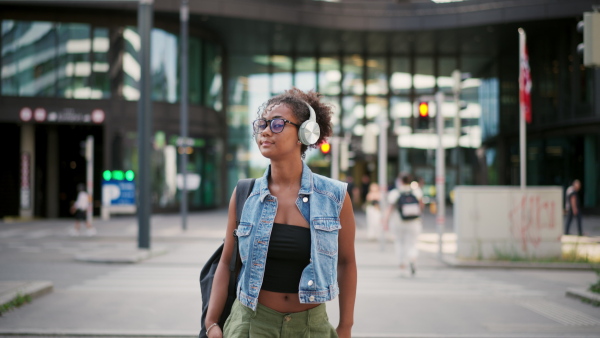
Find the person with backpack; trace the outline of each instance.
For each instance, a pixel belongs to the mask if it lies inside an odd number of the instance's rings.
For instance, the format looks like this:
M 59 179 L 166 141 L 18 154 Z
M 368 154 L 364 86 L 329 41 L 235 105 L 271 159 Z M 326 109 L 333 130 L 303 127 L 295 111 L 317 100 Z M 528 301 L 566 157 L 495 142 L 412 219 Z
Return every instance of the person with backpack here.
M 246 200 L 236 229 L 236 197 L 235 190 L 230 201 L 227 229 L 221 258 L 215 273 L 204 324 L 207 338 L 270 337 L 274 338 L 331 337 L 350 338 L 354 317 L 357 277 L 354 243 L 355 239 L 355 223 L 352 205 L 345 183 L 313 173 L 303 161 L 307 148 L 315 148 L 333 134 L 331 107 L 319 101 L 319 94 L 312 91 L 306 92 L 293 88 L 270 99 L 259 109 L 257 119 L 252 123 L 254 139 L 261 153 L 270 163 L 262 177 L 257 178 Z M 219 321 L 225 307 L 230 274 L 229 265 L 234 249 L 234 230 L 238 240 L 241 264 L 236 291 L 237 298 L 233 303 L 230 314 L 221 328 Z M 339 323 L 335 329 L 329 322 L 324 303 L 333 299 L 339 296 Z
M 383 219 L 383 225 L 385 230 L 387 230 L 391 220 L 395 241 L 395 250 L 397 254 L 400 269 L 403 275 L 406 268 L 410 268 L 410 273 L 414 276 L 416 272 L 416 261 L 418 256 L 417 241 L 422 229 L 422 213 L 424 208 L 422 200 L 423 194 L 418 184 L 411 184 L 410 177 L 406 174 L 401 174 L 399 179 L 396 183 L 395 188 L 389 191 L 387 199 L 388 203 L 388 208 Z

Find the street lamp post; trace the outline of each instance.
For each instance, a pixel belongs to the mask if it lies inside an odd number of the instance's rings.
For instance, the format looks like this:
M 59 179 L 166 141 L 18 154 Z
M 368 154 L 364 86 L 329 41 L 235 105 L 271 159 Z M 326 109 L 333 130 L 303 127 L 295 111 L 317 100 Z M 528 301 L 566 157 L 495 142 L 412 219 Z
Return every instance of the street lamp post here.
M 188 136 L 188 23 L 189 15 L 188 0 L 181 0 L 180 16 L 181 24 L 181 82 L 180 119 L 180 124 L 181 140 L 187 140 Z M 187 147 L 188 145 L 183 142 L 180 146 L 181 152 L 180 151 L 181 161 L 181 170 L 183 185 L 181 192 L 181 214 L 182 230 L 187 230 L 187 215 L 188 211 L 187 186 L 187 164 L 188 160 L 187 155 Z

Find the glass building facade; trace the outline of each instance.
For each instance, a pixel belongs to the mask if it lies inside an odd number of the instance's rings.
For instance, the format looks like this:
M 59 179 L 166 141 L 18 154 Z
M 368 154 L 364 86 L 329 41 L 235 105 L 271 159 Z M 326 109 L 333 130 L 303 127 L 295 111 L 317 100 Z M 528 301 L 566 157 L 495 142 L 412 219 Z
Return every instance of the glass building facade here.
M 3 103 L 3 117 L 0 121 L 0 133 L 5 132 L 18 139 L 23 132 L 12 128 L 10 122 L 28 125 L 34 130 L 36 148 L 31 155 L 36 164 L 37 194 L 40 199 L 56 198 L 58 205 L 52 206 L 45 202 L 36 203 L 34 214 L 38 216 L 67 216 L 70 203 L 75 199 L 76 184 L 85 182 L 85 159 L 80 153 L 80 144 L 88 134 L 95 137 L 95 207 L 100 206 L 102 172 L 108 170 L 138 171 L 137 110 L 141 71 L 139 59 L 140 39 L 136 27 L 128 24 L 131 20 L 114 21 L 109 25 L 99 25 L 94 22 L 69 22 L 66 16 L 64 21 L 23 20 L 1 19 L 1 77 L 0 92 Z M 152 80 L 151 91 L 154 119 L 152 166 L 152 197 L 154 210 L 174 210 L 179 208 L 180 192 L 180 156 L 185 152 L 188 156 L 189 181 L 196 182 L 190 189 L 189 203 L 191 210 L 216 207 L 222 204 L 223 193 L 218 187 L 222 185 L 225 141 L 226 130 L 217 128 L 216 121 L 223 115 L 222 64 L 222 46 L 200 29 L 192 30 L 189 40 L 189 120 L 200 125 L 190 125 L 188 147 L 180 147 L 179 127 L 180 75 L 179 37 L 177 31 L 160 28 L 164 22 L 158 20 L 151 33 L 151 66 Z M 19 121 L 11 120 L 7 112 L 12 107 L 26 106 L 35 111 L 44 111 L 44 118 Z M 94 123 L 92 114 L 82 112 L 100 109 L 105 113 L 102 123 Z M 13 203 L 2 209 L 1 215 L 19 214 Z M 4 191 L 7 199 L 10 193 L 18 194 L 19 187 L 15 185 Z M 7 156 L 19 167 L 18 151 Z M 5 168 L 5 177 L 19 176 Z M 213 123 L 203 123 L 207 115 L 213 118 Z M 44 165 L 56 166 L 55 170 L 45 170 Z M 53 165 L 51 155 L 59 158 Z M 56 206 L 59 213 L 50 212 Z M 57 184 L 49 183 L 56 178 Z
M 260 175 L 266 164 L 251 140 L 250 122 L 255 118 L 258 107 L 271 96 L 293 86 L 306 90 L 314 89 L 323 95 L 322 100 L 334 106 L 334 127 L 349 155 L 349 166 L 341 172 L 341 177 L 352 176 L 356 182 L 365 174 L 376 180 L 376 136 L 380 133 L 377 118 L 383 116 L 389 120 L 388 139 L 388 177 L 393 178 L 400 172 L 411 173 L 431 186 L 435 185 L 435 151 L 438 140 L 435 129 L 435 117 L 440 108 L 444 118 L 443 144 L 446 151 L 446 190 L 451 198 L 455 185 L 519 185 L 518 126 L 518 24 L 503 24 L 472 28 L 410 32 L 357 33 L 320 30 L 316 33 L 302 28 L 276 25 L 284 41 L 286 32 L 294 32 L 289 42 L 263 54 L 231 53 L 229 78 L 230 126 L 230 152 L 238 154 L 230 176 L 230 187 L 239 177 Z M 533 123 L 528 126 L 528 185 L 559 185 L 565 188 L 577 177 L 587 182 L 582 194 L 585 207 L 596 211 L 600 205 L 598 199 L 600 160 L 598 114 L 593 108 L 594 70 L 582 66 L 582 57 L 575 52 L 581 36 L 576 33 L 576 18 L 522 24 L 528 32 L 533 83 Z M 329 174 L 329 164 L 318 151 L 309 152 L 308 165 Z M 428 102 L 430 114 L 429 125 L 418 124 L 418 104 Z M 442 107 L 436 107 L 433 97 L 438 90 L 445 95 Z M 304 34 L 321 37 L 308 46 L 302 44 Z M 458 85 L 451 75 L 457 70 L 462 74 Z M 596 124 L 584 128 L 585 120 Z M 457 84 L 461 89 L 455 94 L 454 89 Z
M 179 114 L 180 93 L 179 20 L 170 1 L 155 0 L 155 26 L 151 33 L 152 94 L 154 117 L 152 168 L 154 209 L 177 210 L 179 206 L 178 174 L 180 154 L 189 153 L 189 170 L 199 184 L 189 198 L 192 210 L 224 206 L 238 179 L 260 176 L 268 163 L 255 147 L 250 126 L 263 102 L 291 87 L 318 91 L 333 110 L 334 133 L 341 141 L 340 178 L 352 177 L 356 183 L 365 175 L 377 181 L 377 141 L 381 118 L 388 121 L 388 179 L 407 171 L 431 186 L 435 185 L 436 114 L 442 113 L 448 198 L 456 185 L 519 185 L 518 89 L 518 27 L 527 31 L 531 72 L 533 122 L 527 126 L 527 185 L 568 185 L 576 178 L 583 181 L 582 200 L 586 211 L 600 212 L 600 136 L 599 70 L 584 67 L 576 46 L 584 38 L 575 30 L 586 1 L 557 10 L 551 1 L 500 2 L 488 8 L 488 1 L 473 0 L 443 5 L 387 1 L 303 2 L 303 6 L 264 1 L 261 13 L 241 13 L 224 4 L 218 11 L 205 2 L 194 4 L 190 18 L 189 61 L 190 147 L 180 147 Z M 75 5 L 71 8 L 14 5 L 0 13 L 1 29 L 0 134 L 23 140 L 33 127 L 38 146 L 55 145 L 61 174 L 52 175 L 36 169 L 43 186 L 36 194 L 45 198 L 53 177 L 61 177 L 60 187 L 82 178 L 83 173 L 62 176 L 73 165 L 68 156 L 75 156 L 75 168 L 80 168 L 79 143 L 85 134 L 96 136 L 98 170 L 137 170 L 137 101 L 140 95 L 140 41 L 133 7 L 114 2 L 93 13 Z M 330 176 L 330 156 L 310 149 L 306 160 L 313 170 Z M 56 120 L 24 121 L 19 115 L 23 108 L 43 108 Z M 19 152 L 3 151 L 18 165 L 1 173 L 0 177 L 19 177 Z M 96 125 L 85 112 L 99 109 L 107 113 L 104 121 Z M 503 5 L 527 10 L 518 18 L 506 17 Z M 424 102 L 429 106 L 429 122 L 418 119 L 419 105 Z M 74 193 L 60 190 L 55 193 L 66 206 Z M 438 92 L 445 94 L 440 108 L 432 98 Z M 49 216 L 48 202 L 35 213 Z M 35 156 L 41 164 L 50 158 L 38 151 Z M 278 15 L 277 6 L 285 6 L 286 20 Z M 461 76 L 458 83 L 453 75 L 458 70 Z M 474 11 L 476 2 L 483 6 Z

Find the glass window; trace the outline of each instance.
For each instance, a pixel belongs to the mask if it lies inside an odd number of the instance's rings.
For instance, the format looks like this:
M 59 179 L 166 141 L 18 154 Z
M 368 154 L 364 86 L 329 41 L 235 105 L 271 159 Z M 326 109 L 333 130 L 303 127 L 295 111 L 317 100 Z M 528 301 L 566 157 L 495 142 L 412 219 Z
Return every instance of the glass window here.
M 57 46 L 56 41 L 56 32 L 53 22 L 34 22 L 2 20 L 2 63 L 1 67 L 2 89 L 2 95 L 25 96 L 54 96 L 57 72 L 56 63 Z
M 343 131 L 347 131 L 351 132 L 356 135 L 361 136 L 364 134 L 364 127 L 363 120 L 365 116 L 365 109 L 360 96 L 347 96 L 342 99 L 343 114 L 342 119 L 342 123 Z
M 342 89 L 344 94 L 361 95 L 364 93 L 363 70 L 364 61 L 362 57 L 357 54 L 352 55 L 344 57 L 343 62 L 343 74 Z
M 200 105 L 201 103 L 202 88 L 201 85 L 202 83 L 200 73 L 201 75 L 201 69 L 202 59 L 201 61 L 202 45 L 201 40 L 197 38 L 190 37 L 188 40 L 188 87 L 189 91 L 188 95 L 190 103 Z M 178 94 L 180 91 L 178 89 Z
M 454 81 L 452 75 L 453 72 L 457 67 L 456 59 L 451 57 L 441 57 L 438 59 L 439 75 L 437 78 L 437 83 L 438 89 L 446 94 L 453 95 Z
M 296 71 L 295 78 L 295 87 L 296 87 L 304 91 L 312 90 L 316 90 L 316 74 L 315 70 L 316 66 L 316 59 L 312 57 L 300 57 L 296 59 L 295 70 Z
M 430 57 L 421 57 L 416 59 L 415 70 L 414 78 L 413 79 L 415 91 L 416 94 L 433 94 L 435 86 L 434 65 L 434 59 Z
M 287 90 L 291 88 L 293 84 L 292 77 L 292 60 L 290 57 L 282 55 L 274 55 L 270 57 L 270 61 L 272 69 L 272 85 L 271 90 L 274 95 L 280 94 Z
M 122 94 L 125 99 L 134 101 L 139 99 L 140 95 L 139 87 L 139 83 L 141 75 L 141 67 L 139 63 L 139 55 L 141 44 L 140 38 L 135 27 L 128 27 L 123 30 L 124 48 L 122 64 L 124 76 Z
M 341 75 L 339 59 L 335 57 L 323 57 L 319 59 L 319 92 L 325 95 L 340 95 L 340 85 L 342 76 Z
M 412 133 L 411 122 L 411 117 L 413 113 L 413 105 L 410 101 L 408 97 L 392 97 L 390 103 L 391 107 L 390 112 L 391 118 L 393 121 L 393 129 L 396 135 L 410 134 Z
M 152 99 L 156 101 L 164 101 L 172 103 L 176 102 L 178 97 L 177 88 L 177 84 L 178 76 L 177 72 L 178 56 L 178 40 L 175 35 L 160 29 L 152 29 L 151 36 L 151 54 L 150 58 L 151 62 L 152 86 L 151 84 Z
M 110 43 L 109 36 L 109 30 L 106 28 L 94 28 L 93 33 L 92 47 L 93 59 L 91 85 L 91 94 L 90 98 L 95 99 L 103 99 L 110 98 L 110 82 L 109 73 L 110 65 L 108 57 Z
M 499 82 L 497 78 L 483 79 L 480 88 L 481 116 L 481 135 L 482 141 L 488 139 L 497 135 L 499 131 Z
M 387 98 L 381 97 L 370 96 L 366 98 L 365 116 L 368 122 L 371 121 L 376 121 L 378 117 L 382 114 L 387 117 L 388 113 L 388 105 Z
M 151 33 L 150 70 L 152 74 L 151 85 L 152 100 L 159 101 L 163 101 L 173 103 L 177 102 L 179 96 L 178 89 L 178 65 L 179 61 L 178 52 L 178 39 L 176 35 L 170 33 L 160 29 L 153 29 Z M 125 42 L 123 58 L 123 68 L 124 76 L 123 97 L 127 100 L 138 100 L 140 95 L 140 87 L 141 67 L 139 61 L 139 54 L 141 45 L 141 41 L 136 27 L 127 27 L 122 34 Z
M 223 108 L 222 99 L 222 90 L 221 59 L 220 48 L 216 45 L 212 43 L 205 43 L 205 57 L 203 61 L 205 69 L 205 82 L 204 86 L 205 96 L 205 105 L 219 111 Z
M 386 59 L 382 57 L 377 58 L 369 58 L 367 61 L 367 80 L 366 91 L 368 95 L 386 95 L 388 92 L 388 86 L 386 70 Z
M 410 68 L 410 62 L 409 58 L 405 57 L 394 57 L 391 61 L 391 72 L 390 85 L 391 89 L 394 94 L 409 94 L 412 84 L 412 78 Z
M 91 74 L 90 51 L 91 51 L 90 26 L 82 24 L 57 24 L 58 50 L 58 72 L 57 91 L 58 97 L 84 99 L 89 99 L 91 95 L 91 89 L 89 81 Z

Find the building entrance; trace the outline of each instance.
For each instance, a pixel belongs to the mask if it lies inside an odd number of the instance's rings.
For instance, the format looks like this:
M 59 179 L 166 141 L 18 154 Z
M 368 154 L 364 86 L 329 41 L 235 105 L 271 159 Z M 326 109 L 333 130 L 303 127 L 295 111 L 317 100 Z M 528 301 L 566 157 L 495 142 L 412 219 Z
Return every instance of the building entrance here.
M 103 167 L 103 135 L 101 126 L 61 125 L 43 125 L 36 128 L 36 192 L 35 215 L 48 218 L 65 217 L 71 217 L 70 209 L 77 196 L 77 184 L 86 184 L 85 139 L 91 134 L 94 138 L 94 191 L 93 202 L 95 215 L 99 215 L 100 195 L 100 186 L 101 171 Z

